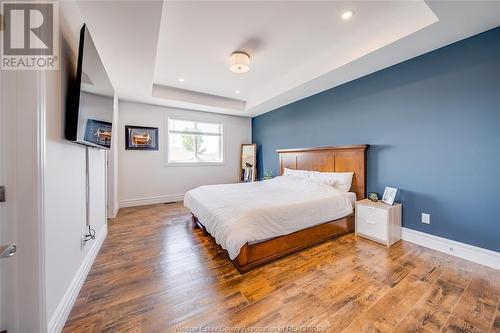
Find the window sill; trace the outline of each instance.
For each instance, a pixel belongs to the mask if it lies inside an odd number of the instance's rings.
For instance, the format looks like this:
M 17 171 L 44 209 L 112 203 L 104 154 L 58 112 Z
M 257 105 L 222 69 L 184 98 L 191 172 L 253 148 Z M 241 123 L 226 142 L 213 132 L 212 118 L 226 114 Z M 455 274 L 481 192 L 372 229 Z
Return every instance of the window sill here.
M 226 162 L 167 162 L 163 165 L 166 167 L 190 167 L 209 166 L 224 166 Z

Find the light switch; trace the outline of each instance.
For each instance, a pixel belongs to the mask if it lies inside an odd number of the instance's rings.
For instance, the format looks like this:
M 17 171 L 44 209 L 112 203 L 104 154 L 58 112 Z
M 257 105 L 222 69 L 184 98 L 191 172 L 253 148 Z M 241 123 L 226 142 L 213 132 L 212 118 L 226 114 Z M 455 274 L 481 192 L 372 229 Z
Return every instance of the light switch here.
M 421 216 L 421 222 L 426 224 L 430 224 L 430 214 L 424 213 L 422 213 Z

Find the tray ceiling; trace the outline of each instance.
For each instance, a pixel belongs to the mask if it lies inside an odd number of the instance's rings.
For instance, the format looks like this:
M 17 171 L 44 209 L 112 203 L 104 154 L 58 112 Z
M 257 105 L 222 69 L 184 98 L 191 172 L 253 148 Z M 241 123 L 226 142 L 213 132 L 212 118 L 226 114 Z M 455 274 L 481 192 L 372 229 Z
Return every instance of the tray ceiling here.
M 87 23 L 114 86 L 120 99 L 167 106 L 252 117 L 395 64 L 500 25 L 500 2 L 488 1 L 435 2 L 413 1 L 251 1 L 78 1 L 78 6 L 83 20 Z M 242 74 L 229 71 L 229 55 L 236 50 L 246 51 L 251 57 L 249 72 Z M 348 9 L 355 13 L 349 21 L 341 20 L 341 14 Z

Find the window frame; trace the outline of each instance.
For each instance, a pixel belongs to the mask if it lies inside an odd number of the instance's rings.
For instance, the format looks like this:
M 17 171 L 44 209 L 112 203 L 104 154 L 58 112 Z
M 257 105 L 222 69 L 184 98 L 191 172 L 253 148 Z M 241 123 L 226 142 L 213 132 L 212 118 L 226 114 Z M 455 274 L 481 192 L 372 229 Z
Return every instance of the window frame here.
M 225 129 L 225 123 L 223 120 L 206 118 L 202 117 L 190 117 L 173 115 L 169 115 L 165 117 L 165 129 L 166 127 L 165 143 L 166 151 L 164 155 L 165 157 L 165 166 L 171 167 L 175 167 L 179 166 L 183 167 L 188 166 L 194 167 L 203 166 L 221 166 L 225 165 L 225 152 L 226 148 Z M 221 157 L 222 161 L 212 162 L 205 161 L 183 162 L 169 161 L 170 155 L 170 120 L 174 120 L 189 121 L 197 123 L 207 123 L 220 125 L 221 129 L 220 140 Z

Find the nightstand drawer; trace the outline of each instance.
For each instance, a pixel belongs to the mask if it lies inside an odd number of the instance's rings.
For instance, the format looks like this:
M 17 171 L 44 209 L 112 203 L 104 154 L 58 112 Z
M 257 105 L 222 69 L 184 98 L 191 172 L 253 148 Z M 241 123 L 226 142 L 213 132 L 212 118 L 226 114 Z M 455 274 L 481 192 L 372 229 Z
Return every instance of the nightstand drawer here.
M 359 214 L 356 223 L 356 233 L 370 237 L 375 238 L 383 242 L 387 242 L 387 229 L 388 227 L 386 219 L 382 220 L 378 219 L 379 220 L 369 217 L 361 217 Z M 377 216 L 375 214 L 373 216 Z
M 372 222 L 385 223 L 386 225 L 387 221 L 387 210 L 369 206 L 362 205 L 358 205 L 356 214 L 357 214 L 358 218 L 368 220 Z

